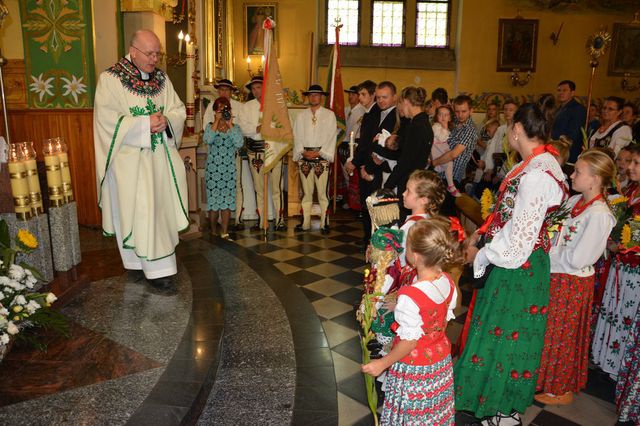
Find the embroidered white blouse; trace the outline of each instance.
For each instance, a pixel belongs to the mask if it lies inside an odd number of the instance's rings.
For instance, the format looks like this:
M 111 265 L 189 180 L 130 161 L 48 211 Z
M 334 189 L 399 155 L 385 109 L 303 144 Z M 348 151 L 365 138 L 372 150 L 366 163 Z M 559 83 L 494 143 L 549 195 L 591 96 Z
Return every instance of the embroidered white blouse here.
M 477 278 L 483 276 L 486 266 L 491 264 L 508 269 L 516 269 L 526 262 L 532 252 L 543 224 L 547 209 L 561 204 L 564 194 L 558 182 L 564 180 L 564 175 L 558 163 L 550 153 L 544 153 L 534 157 L 524 170 L 515 196 L 505 195 L 503 202 L 513 211 L 512 216 L 494 236 L 491 242 L 485 245 L 477 254 L 474 261 L 474 274 Z M 548 174 L 551 173 L 556 179 Z
M 397 302 L 394 312 L 395 320 L 399 326 L 395 333 L 403 340 L 417 340 L 424 334 L 423 327 L 423 323 L 419 307 L 411 298 L 405 295 L 400 295 Z M 458 295 L 455 286 L 451 286 L 448 278 L 443 274 L 433 282 L 427 281 L 419 281 L 411 285 L 417 288 L 433 301 L 437 304 L 443 303 L 449 295 L 450 290 L 454 292 L 448 307 L 447 317 L 447 321 L 455 318 L 453 311 L 456 305 Z
M 415 216 L 419 216 L 423 218 L 430 218 L 429 214 L 424 213 L 422 214 L 410 215 L 409 217 L 400 229 L 403 231 L 403 237 L 402 246 L 404 250 L 399 254 L 399 259 L 401 266 L 405 266 L 407 264 L 406 259 L 406 254 L 408 234 L 410 228 L 418 222 L 409 218 Z
M 595 274 L 593 266 L 605 250 L 608 236 L 616 223 L 616 219 L 607 206 L 601 199 L 591 205 L 576 217 L 569 216 L 564 222 L 558 236 L 557 243 L 550 249 L 551 273 L 562 273 L 585 277 Z M 582 197 L 580 194 L 572 197 L 567 201 L 568 208 L 572 209 Z

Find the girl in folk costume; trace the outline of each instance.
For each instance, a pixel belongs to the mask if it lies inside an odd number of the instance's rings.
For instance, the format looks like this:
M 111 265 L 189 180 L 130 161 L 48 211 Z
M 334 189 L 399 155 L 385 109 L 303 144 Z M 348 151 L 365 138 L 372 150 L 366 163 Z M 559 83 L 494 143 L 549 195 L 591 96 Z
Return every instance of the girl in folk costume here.
M 558 234 L 557 244 L 550 250 L 551 276 L 547 324 L 544 346 L 538 376 L 538 389 L 544 392 L 534 397 L 540 403 L 565 405 L 572 402 L 574 392 L 578 392 L 586 386 L 589 354 L 591 307 L 595 283 L 594 264 L 605 250 L 608 236 L 615 225 L 616 220 L 606 203 L 606 192 L 615 177 L 615 164 L 608 155 L 598 150 L 589 150 L 580 154 L 571 177 L 574 190 L 581 193 L 570 198 L 566 206 L 571 209 L 570 216 L 566 218 Z
M 403 246 L 405 249 L 399 256 L 401 268 L 406 265 L 406 247 L 407 237 L 409 229 L 418 221 L 424 218 L 428 218 L 437 214 L 445 197 L 445 189 L 442 181 L 437 174 L 431 171 L 423 170 L 416 170 L 411 173 L 407 182 L 407 186 L 403 196 L 403 203 L 405 208 L 411 210 L 411 214 L 406 220 L 401 228 L 404 232 Z
M 624 349 L 629 337 L 637 309 L 640 304 L 640 256 L 633 252 L 616 252 L 611 265 L 598 315 L 592 350 L 594 362 L 615 379 L 618 374 L 624 353 Z M 640 215 L 640 145 L 634 145 L 629 148 L 632 154 L 632 160 L 628 170 L 630 182 L 624 193 L 627 198 L 628 210 L 632 217 Z M 617 248 L 609 246 L 615 252 Z
M 627 343 L 618 377 L 616 389 L 616 400 L 619 416 L 618 423 L 624 423 L 629 422 L 636 425 L 640 424 L 640 304 L 638 304 L 633 322 L 633 326 Z M 640 179 L 640 150 L 635 148 L 639 145 L 634 145 L 632 158 L 629 168 L 630 179 L 636 187 L 636 200 L 638 199 L 637 190 Z M 634 208 L 634 214 L 637 215 L 640 209 L 637 202 Z M 635 280 L 636 286 L 640 279 L 637 274 Z M 636 252 L 636 266 L 640 256 Z M 636 267 L 636 273 L 640 270 Z
M 554 156 L 555 150 L 544 143 L 548 139 L 546 120 L 538 106 L 528 103 L 519 107 L 507 132 L 509 144 L 524 160 L 513 167 L 501 184 L 494 211 L 476 234 L 469 238 L 465 258 L 474 265 L 474 277 L 481 278 L 488 273 L 484 287 L 477 289 L 475 304 L 469 323 L 468 339 L 461 356 L 454 369 L 456 381 L 456 409 L 471 411 L 479 418 L 488 417 L 481 424 L 521 424 L 518 412 L 523 413 L 532 402 L 537 379 L 537 371 L 544 342 L 550 278 L 548 217 L 566 198 L 563 185 L 564 175 Z M 479 250 L 475 246 L 484 232 L 486 244 Z
M 454 284 L 448 274 L 441 272 L 445 265 L 453 263 L 459 258 L 457 240 L 451 233 L 449 220 L 439 217 L 419 221 L 410 229 L 407 243 L 408 259 L 418 270 L 418 282 L 400 289 L 395 314 L 396 322 L 394 326 L 397 335 L 391 352 L 382 358 L 362 366 L 362 372 L 376 377 L 389 367 L 381 424 L 388 425 L 410 424 L 431 425 L 453 425 L 455 421 L 453 379 L 449 340 L 445 333 L 447 321 L 453 318 L 452 312 L 457 296 Z
M 439 210 L 445 197 L 445 189 L 441 179 L 435 172 L 424 170 L 415 170 L 409 177 L 406 190 L 403 194 L 403 201 L 404 207 L 411 210 L 411 214 L 400 228 L 402 232 L 402 248 L 394 265 L 389 268 L 389 274 L 395 279 L 383 288 L 385 302 L 378 310 L 378 314 L 371 328 L 376 332 L 376 337 L 379 343 L 383 345 L 381 352 L 383 356 L 389 351 L 395 334 L 390 330 L 394 319 L 393 311 L 395 307 L 399 290 L 402 286 L 411 284 L 416 280 L 417 272 L 414 266 L 406 262 L 406 254 L 408 233 L 410 228 L 423 219 L 435 216 Z

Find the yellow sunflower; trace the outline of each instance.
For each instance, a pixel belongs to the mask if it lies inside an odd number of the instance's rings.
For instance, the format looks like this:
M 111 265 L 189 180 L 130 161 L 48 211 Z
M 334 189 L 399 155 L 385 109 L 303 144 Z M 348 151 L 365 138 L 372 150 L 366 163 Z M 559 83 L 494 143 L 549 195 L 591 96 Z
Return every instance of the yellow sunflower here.
M 622 229 L 621 236 L 621 245 L 625 247 L 630 243 L 631 239 L 631 229 L 629 224 L 625 224 Z
M 38 241 L 36 237 L 29 231 L 24 229 L 20 229 L 17 234 L 16 241 L 21 247 L 30 250 L 35 250 L 38 246 Z
M 486 188 L 483 192 L 480 199 L 481 205 L 481 214 L 483 220 L 487 218 L 491 212 L 494 202 L 494 198 L 492 192 Z

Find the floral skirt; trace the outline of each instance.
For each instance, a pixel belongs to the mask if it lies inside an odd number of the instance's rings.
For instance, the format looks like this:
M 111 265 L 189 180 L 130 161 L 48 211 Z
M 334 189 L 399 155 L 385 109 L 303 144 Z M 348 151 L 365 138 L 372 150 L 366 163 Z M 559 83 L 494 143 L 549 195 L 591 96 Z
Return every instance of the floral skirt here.
M 557 395 L 561 395 L 567 392 L 578 392 L 586 386 L 588 371 L 591 307 L 593 295 L 595 276 L 579 277 L 574 275 L 553 273 L 551 277 L 548 316 L 544 347 L 541 359 L 537 386 L 539 390 Z
M 618 409 L 620 422 L 632 422 L 637 425 L 640 424 L 640 309 L 638 309 L 635 317 L 634 326 L 627 344 L 625 353 L 618 377 L 616 388 L 616 402 Z
M 455 419 L 452 363 L 449 355 L 443 360 L 431 365 L 413 365 L 397 362 L 392 365 L 388 371 L 386 381 L 386 391 L 381 421 L 381 425 L 454 425 Z
M 598 314 L 597 322 L 592 345 L 593 359 L 603 370 L 615 378 L 619 371 L 626 343 L 629 337 L 640 299 L 640 266 L 628 264 L 615 259 L 612 263 L 605 290 Z
M 497 412 L 511 413 L 514 409 L 522 413 L 532 403 L 537 381 L 537 375 L 545 334 L 549 296 L 550 264 L 548 255 L 540 249 L 533 252 L 526 263 L 517 269 L 493 268 L 484 288 L 477 290 L 476 302 L 471 318 L 468 337 L 463 353 L 454 367 L 456 398 L 455 409 L 470 411 L 477 417 L 494 416 Z

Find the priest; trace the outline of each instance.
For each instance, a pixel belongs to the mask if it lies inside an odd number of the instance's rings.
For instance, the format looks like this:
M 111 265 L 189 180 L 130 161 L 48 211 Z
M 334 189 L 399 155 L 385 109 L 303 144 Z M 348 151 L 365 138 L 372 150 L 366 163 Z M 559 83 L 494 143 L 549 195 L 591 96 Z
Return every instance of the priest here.
M 151 285 L 160 289 L 170 289 L 174 286 L 171 277 L 177 273 L 175 250 L 179 240 L 178 233 L 188 227 L 186 174 L 178 149 L 181 140 L 186 114 L 185 106 L 179 98 L 166 74 L 155 67 L 162 57 L 160 40 L 151 30 L 138 30 L 131 38 L 128 54 L 113 66 L 101 73 L 96 90 L 94 109 L 94 133 L 99 206 L 102 211 L 102 225 L 104 234 L 116 237 L 119 250 L 125 268 L 134 271 L 142 278 L 142 272 Z

